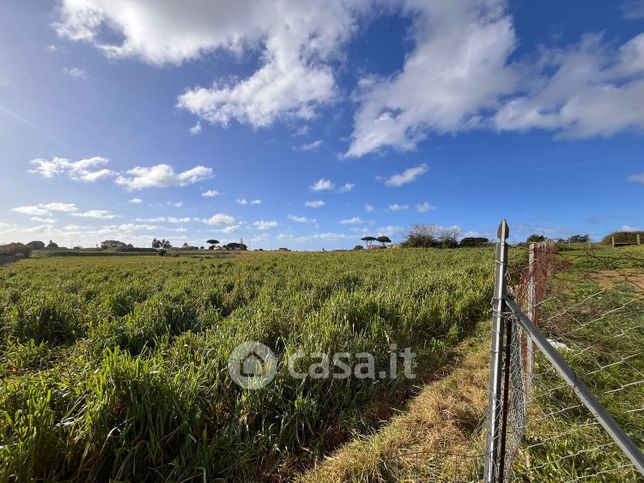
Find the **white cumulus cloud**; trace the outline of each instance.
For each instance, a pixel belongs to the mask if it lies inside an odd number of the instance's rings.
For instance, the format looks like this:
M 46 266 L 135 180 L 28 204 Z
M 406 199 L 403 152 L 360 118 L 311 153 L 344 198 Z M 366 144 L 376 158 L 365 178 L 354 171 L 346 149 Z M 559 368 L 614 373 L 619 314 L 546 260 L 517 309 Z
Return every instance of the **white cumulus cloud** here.
M 279 224 L 275 221 L 258 220 L 260 221 L 256 221 L 252 224 L 258 229 L 261 230 L 265 230 L 279 226 L 277 225 Z
M 325 202 L 322 200 L 315 200 L 311 201 L 308 201 L 303 204 L 307 207 L 314 208 L 319 208 L 325 205 Z
M 204 197 L 215 197 L 221 194 L 218 191 L 214 190 L 208 190 L 200 194 Z
M 402 173 L 396 174 L 384 180 L 385 185 L 393 187 L 399 187 L 405 184 L 410 183 L 414 181 L 420 176 L 424 175 L 428 170 L 427 164 L 421 164 L 421 165 L 404 170 Z
M 235 217 L 222 213 L 218 213 L 207 219 L 203 219 L 204 223 L 211 225 L 231 225 L 235 223 Z
M 55 157 L 50 160 L 39 158 L 35 159 L 30 162 L 35 168 L 29 170 L 30 173 L 37 174 L 45 178 L 52 178 L 58 176 L 67 176 L 73 180 L 80 181 L 93 182 L 100 178 L 111 176 L 115 176 L 115 172 L 106 168 L 99 168 L 109 163 L 109 159 L 101 156 L 94 156 L 89 158 L 73 161 L 67 158 Z
M 394 212 L 401 211 L 409 209 L 409 205 L 396 203 L 394 204 L 390 204 L 387 208 L 388 211 Z
M 146 188 L 155 187 L 185 186 L 192 184 L 211 178 L 213 174 L 212 169 L 204 166 L 197 166 L 188 170 L 176 173 L 170 165 L 164 164 L 148 167 L 135 167 L 127 171 L 125 175 L 120 175 L 115 179 L 116 184 L 123 186 L 129 190 L 138 190 Z
M 298 223 L 304 223 L 302 224 L 311 223 L 317 223 L 317 220 L 312 218 L 308 218 L 303 216 L 290 215 L 289 213 L 288 218 L 289 220 Z
M 83 212 L 74 212 L 70 214 L 73 216 L 86 218 L 101 219 L 112 219 L 116 217 L 115 214 L 107 210 L 90 210 Z
M 321 191 L 330 190 L 334 189 L 335 185 L 330 180 L 323 178 L 321 178 L 321 179 L 317 181 L 310 186 L 311 191 Z
M 342 224 L 353 225 L 366 223 L 360 218 L 358 217 L 354 217 L 349 219 L 344 219 L 339 222 Z

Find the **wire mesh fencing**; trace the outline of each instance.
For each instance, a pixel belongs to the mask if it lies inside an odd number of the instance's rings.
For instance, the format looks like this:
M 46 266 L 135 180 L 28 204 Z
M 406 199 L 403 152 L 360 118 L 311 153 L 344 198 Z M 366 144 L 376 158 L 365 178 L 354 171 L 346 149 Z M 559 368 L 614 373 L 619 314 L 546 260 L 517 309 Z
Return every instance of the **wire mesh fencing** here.
M 506 295 L 521 306 L 521 310 L 547 338 L 547 344 L 559 354 L 634 444 L 640 458 L 644 440 L 644 251 L 638 247 L 618 249 L 587 244 L 558 246 L 552 242 L 530 246 L 529 264 L 522 274 L 508 274 L 517 281 Z M 582 401 L 553 365 L 535 345 L 530 335 L 518 320 L 517 314 L 506 307 L 504 314 L 506 335 L 500 444 L 498 479 L 526 481 L 644 481 L 644 477 Z

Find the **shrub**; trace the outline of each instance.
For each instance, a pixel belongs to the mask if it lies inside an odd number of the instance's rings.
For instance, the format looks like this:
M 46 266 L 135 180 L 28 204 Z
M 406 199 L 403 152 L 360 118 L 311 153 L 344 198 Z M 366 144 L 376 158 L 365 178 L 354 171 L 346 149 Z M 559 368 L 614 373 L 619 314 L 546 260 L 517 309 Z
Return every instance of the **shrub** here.
M 32 250 L 32 248 L 28 246 L 21 243 L 8 243 L 10 244 L 0 246 L 0 255 L 11 255 L 15 256 L 17 255 L 21 255 L 25 257 L 28 257 Z
M 542 235 L 534 234 L 532 234 L 526 239 L 526 243 L 537 243 L 542 242 L 546 240 L 546 237 Z
M 612 242 L 612 237 L 614 237 L 616 243 L 628 243 L 637 244 L 637 236 L 639 233 L 640 240 L 644 238 L 644 231 L 618 231 L 611 233 L 602 239 L 602 243 L 610 245 Z
M 459 245 L 462 247 L 478 247 L 485 246 L 491 243 L 489 239 L 482 237 L 465 237 L 460 241 Z
M 38 250 L 46 248 L 45 247 L 45 243 L 41 241 L 32 241 L 28 243 L 27 246 L 34 250 Z

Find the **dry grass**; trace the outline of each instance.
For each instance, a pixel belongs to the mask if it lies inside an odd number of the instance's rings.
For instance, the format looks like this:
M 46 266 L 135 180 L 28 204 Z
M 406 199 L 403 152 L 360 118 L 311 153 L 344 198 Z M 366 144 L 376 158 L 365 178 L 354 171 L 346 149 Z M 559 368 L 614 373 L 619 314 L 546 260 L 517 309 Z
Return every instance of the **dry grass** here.
M 479 330 L 476 336 L 461 344 L 458 349 L 462 355 L 455 369 L 446 377 L 423 388 L 421 393 L 410 402 L 406 411 L 395 417 L 378 432 L 369 437 L 357 439 L 341 448 L 311 471 L 301 476 L 299 481 L 314 482 L 377 481 L 411 481 L 452 479 L 456 470 L 460 473 L 468 471 L 466 460 L 460 456 L 473 453 L 472 443 L 476 428 L 482 418 L 487 401 L 488 356 L 486 330 Z M 489 324 L 481 324 L 485 329 L 489 328 Z
M 594 281 L 598 283 L 603 288 L 613 288 L 614 286 L 628 281 L 639 288 L 644 287 L 644 272 L 638 268 L 626 268 L 628 269 L 610 270 L 604 270 L 596 272 L 591 275 Z

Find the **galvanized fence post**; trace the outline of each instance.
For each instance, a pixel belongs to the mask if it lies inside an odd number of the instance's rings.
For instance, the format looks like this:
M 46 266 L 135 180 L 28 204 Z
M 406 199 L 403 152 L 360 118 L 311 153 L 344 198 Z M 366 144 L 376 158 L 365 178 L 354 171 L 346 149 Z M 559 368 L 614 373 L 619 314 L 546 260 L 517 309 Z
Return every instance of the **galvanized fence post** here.
M 536 244 L 531 242 L 529 249 L 529 277 L 527 297 L 527 315 L 531 320 L 536 322 L 537 318 L 537 310 L 536 308 L 537 302 L 536 271 L 538 262 L 536 258 Z M 527 394 L 530 399 L 532 393 L 532 377 L 534 369 L 534 345 L 530 335 L 526 335 L 526 378 L 525 376 Z
M 500 443 L 501 403 L 503 352 L 503 344 L 505 328 L 505 301 L 507 278 L 507 262 L 508 250 L 507 239 L 509 235 L 509 226 L 504 218 L 498 229 L 497 234 L 500 240 L 496 247 L 495 270 L 495 280 L 493 304 L 493 321 L 490 360 L 488 408 L 489 413 L 488 428 L 486 444 L 484 475 L 484 482 L 495 482 L 498 478 L 499 460 L 500 454 L 499 449 Z

